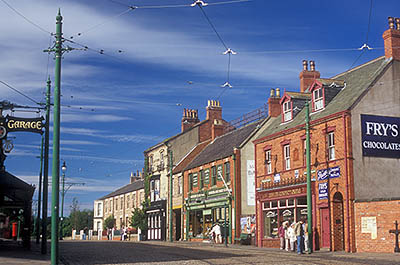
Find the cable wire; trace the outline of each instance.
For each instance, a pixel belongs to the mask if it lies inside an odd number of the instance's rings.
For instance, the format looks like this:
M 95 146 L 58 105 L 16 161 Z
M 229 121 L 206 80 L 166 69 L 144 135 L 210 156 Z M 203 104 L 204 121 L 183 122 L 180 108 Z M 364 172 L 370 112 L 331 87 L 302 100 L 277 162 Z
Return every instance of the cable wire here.
M 372 12 L 372 8 L 373 0 L 370 0 L 370 8 L 369 13 L 368 24 L 368 28 L 366 38 L 366 42 L 364 43 L 368 45 L 368 41 L 370 29 L 371 17 Z
M 211 27 L 216 34 L 222 44 L 225 48 L 226 49 L 228 49 L 227 45 L 225 43 L 220 35 L 217 31 L 215 27 L 207 15 L 202 7 L 203 6 L 198 5 L 203 14 Z
M 4 0 L 0 0 L 6 5 L 13 11 L 18 15 L 28 22 L 29 23 L 47 34 L 53 35 L 52 34 L 52 33 L 46 30 L 29 19 L 20 12 L 18 11 L 14 8 L 7 2 Z
M 70 39 L 72 39 L 77 36 L 81 36 L 81 35 L 90 31 L 107 23 L 110 21 L 115 19 L 135 9 L 131 7 L 130 7 L 126 10 L 125 10 L 122 12 L 113 16 L 108 19 L 89 28 L 81 32 L 78 32 L 77 34 L 70 36 Z
M 26 95 L 20 91 L 3 81 L 1 80 L 0 79 L 0 83 L 4 84 L 6 86 L 17 93 L 28 99 L 36 104 L 40 105 L 41 104 L 32 98 Z

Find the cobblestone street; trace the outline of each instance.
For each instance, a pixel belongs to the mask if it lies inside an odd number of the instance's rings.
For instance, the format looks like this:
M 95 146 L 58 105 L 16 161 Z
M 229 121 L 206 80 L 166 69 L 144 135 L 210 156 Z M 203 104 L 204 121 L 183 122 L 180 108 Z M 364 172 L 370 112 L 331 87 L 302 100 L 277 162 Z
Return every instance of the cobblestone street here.
M 82 242 L 64 241 L 60 246 L 62 262 L 67 265 L 86 264 L 377 264 L 381 265 L 388 264 L 400 264 L 400 255 L 390 254 L 354 253 L 320 251 L 309 255 L 300 255 L 274 249 L 263 249 L 245 246 L 230 246 L 227 248 L 222 245 L 214 245 L 203 243 L 189 243 L 147 242 L 143 243 L 123 242 L 109 242 L 105 241 L 99 242 Z

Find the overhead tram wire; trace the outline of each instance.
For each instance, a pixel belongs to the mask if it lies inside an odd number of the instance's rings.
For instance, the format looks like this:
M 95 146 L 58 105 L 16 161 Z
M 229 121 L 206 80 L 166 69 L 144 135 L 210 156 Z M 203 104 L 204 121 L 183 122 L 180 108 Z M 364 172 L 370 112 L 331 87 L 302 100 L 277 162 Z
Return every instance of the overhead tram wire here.
M 130 7 L 127 9 L 120 13 L 110 17 L 110 18 L 102 22 L 92 26 L 81 32 L 76 33 L 76 34 L 69 37 L 71 39 L 75 38 L 73 37 L 81 36 L 81 35 L 90 31 L 96 28 L 104 25 L 108 23 L 108 22 L 117 18 L 135 9 L 136 8 Z
M 8 6 L 8 8 L 9 8 L 19 16 L 32 25 L 37 28 L 41 31 L 46 33 L 47 34 L 54 35 L 49 31 L 48 31 L 32 21 L 32 20 L 29 19 L 20 12 L 13 7 L 7 2 L 5 0 L 1 0 L 4 4 Z
M 134 9 L 155 9 L 172 8 L 176 8 L 191 7 L 194 5 L 192 4 L 170 5 L 163 5 L 145 6 L 147 5 L 141 6 L 134 6 L 114 0 L 107 0 L 109 1 L 116 4 Z M 233 0 L 231 1 L 226 1 L 211 3 L 207 3 L 207 5 L 216 5 L 231 4 L 243 2 L 249 2 L 254 0 Z
M 38 105 L 40 105 L 42 104 L 32 98 L 23 93 L 17 89 L 13 87 L 7 83 L 1 80 L 0 79 L 0 83 L 1 83 L 15 92 L 21 95 L 31 101 Z

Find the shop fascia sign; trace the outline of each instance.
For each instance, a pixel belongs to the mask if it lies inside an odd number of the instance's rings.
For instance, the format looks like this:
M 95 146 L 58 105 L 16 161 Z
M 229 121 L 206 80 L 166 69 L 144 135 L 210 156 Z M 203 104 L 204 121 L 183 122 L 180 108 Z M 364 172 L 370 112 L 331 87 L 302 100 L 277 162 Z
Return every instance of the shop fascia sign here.
M 0 121 L 0 139 L 4 138 L 6 136 L 8 132 L 23 131 L 29 132 L 38 133 L 42 134 L 43 132 L 42 127 L 43 129 L 43 122 L 44 118 L 43 117 L 35 118 L 27 118 L 13 117 L 8 115 Z
M 362 152 L 363 156 L 376 157 L 396 158 L 400 158 L 400 117 L 395 117 L 368 115 L 361 114 L 361 124 L 362 148 Z

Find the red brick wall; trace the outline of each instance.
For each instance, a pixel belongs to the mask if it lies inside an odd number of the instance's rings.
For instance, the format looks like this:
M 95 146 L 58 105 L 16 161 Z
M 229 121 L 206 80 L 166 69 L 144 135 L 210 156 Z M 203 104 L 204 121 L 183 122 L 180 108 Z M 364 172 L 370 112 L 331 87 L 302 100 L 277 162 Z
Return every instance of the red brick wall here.
M 342 115 L 338 115 L 325 120 L 315 121 L 311 124 L 311 170 L 316 172 L 311 177 L 316 177 L 318 170 L 339 166 L 340 168 L 340 177 L 330 179 L 329 183 L 330 189 L 330 214 L 331 223 L 330 227 L 331 235 L 331 246 L 332 250 L 341 250 L 344 245 L 346 251 L 355 252 L 355 241 L 353 211 L 352 167 L 351 158 L 351 133 L 349 125 L 350 118 Z M 272 164 L 272 172 L 280 173 L 281 181 L 290 178 L 294 178 L 294 170 L 298 170 L 301 177 L 306 171 L 303 142 L 305 138 L 305 129 L 293 129 L 293 130 L 282 133 L 256 141 L 255 145 L 256 151 L 256 187 L 261 188 L 263 180 L 269 179 L 273 183 L 274 174 L 267 174 L 265 163 L 265 147 L 271 148 Z M 322 183 L 327 181 L 316 181 L 313 193 L 317 195 L 315 200 L 316 208 L 316 212 L 314 227 L 316 228 L 318 235 L 321 235 L 321 218 L 319 209 L 322 207 L 327 207 L 328 199 L 318 199 L 318 183 Z M 340 226 L 335 222 L 339 219 L 338 213 L 338 209 L 334 210 L 333 197 L 336 192 L 340 193 L 343 198 L 343 217 L 342 226 L 345 230 L 339 233 L 334 231 Z M 327 161 L 327 131 L 334 131 L 335 135 L 335 160 Z M 290 170 L 285 170 L 284 165 L 283 144 L 290 143 L 290 149 L 291 165 Z M 347 139 L 347 148 L 345 148 L 345 134 Z M 338 242 L 343 240 L 342 232 L 344 234 L 345 242 Z M 349 203 L 346 201 L 349 197 Z
M 393 253 L 394 249 L 395 235 L 388 231 L 395 228 L 394 223 L 395 219 L 400 223 L 400 200 L 396 200 L 394 201 L 361 202 L 355 203 L 355 216 L 356 246 L 357 252 L 382 252 Z M 376 217 L 377 231 L 377 239 L 371 239 L 371 233 L 361 233 L 361 217 Z

